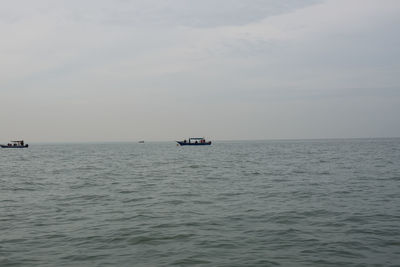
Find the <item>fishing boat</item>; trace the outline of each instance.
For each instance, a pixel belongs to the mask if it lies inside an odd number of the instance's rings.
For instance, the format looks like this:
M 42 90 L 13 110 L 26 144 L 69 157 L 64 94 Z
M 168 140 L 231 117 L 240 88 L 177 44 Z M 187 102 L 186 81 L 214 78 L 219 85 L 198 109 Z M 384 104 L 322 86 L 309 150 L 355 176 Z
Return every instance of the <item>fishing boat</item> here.
M 28 148 L 29 145 L 24 143 L 24 141 L 23 140 L 20 140 L 16 141 L 11 141 L 6 145 L 0 145 L 1 148 Z
M 211 145 L 212 142 L 210 141 L 206 141 L 205 138 L 189 138 L 188 141 L 186 139 L 182 141 L 176 141 L 179 145 L 183 146 L 188 145 L 194 146 L 205 145 Z

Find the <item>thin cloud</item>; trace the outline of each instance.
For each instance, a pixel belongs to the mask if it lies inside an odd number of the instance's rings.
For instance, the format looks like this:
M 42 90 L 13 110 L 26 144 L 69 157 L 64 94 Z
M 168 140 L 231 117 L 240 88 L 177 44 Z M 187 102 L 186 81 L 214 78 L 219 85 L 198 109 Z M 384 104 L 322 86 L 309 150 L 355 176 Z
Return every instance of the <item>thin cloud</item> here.
M 302 1 L 160 1 L 57 1 L 41 0 L 32 2 L 18 0 L 7 3 L 0 12 L 1 55 L 0 72 L 0 92 L 5 99 L 18 99 L 18 101 L 4 101 L 0 107 L 0 120 L 11 127 L 2 130 L 0 137 L 6 139 L 28 136 L 30 140 L 64 141 L 148 139 L 164 139 L 198 132 L 218 139 L 337 137 L 346 137 L 346 129 L 351 129 L 348 136 L 374 136 L 381 132 L 386 136 L 399 136 L 400 132 L 398 117 L 400 102 L 398 91 L 400 84 L 400 64 L 398 27 L 400 15 L 399 1 L 350 0 Z M 371 118 L 370 122 L 357 123 L 357 115 Z M 193 123 L 192 114 L 201 114 L 202 118 Z M 336 131 L 329 121 L 338 123 Z M 16 121 L 28 122 L 18 125 Z

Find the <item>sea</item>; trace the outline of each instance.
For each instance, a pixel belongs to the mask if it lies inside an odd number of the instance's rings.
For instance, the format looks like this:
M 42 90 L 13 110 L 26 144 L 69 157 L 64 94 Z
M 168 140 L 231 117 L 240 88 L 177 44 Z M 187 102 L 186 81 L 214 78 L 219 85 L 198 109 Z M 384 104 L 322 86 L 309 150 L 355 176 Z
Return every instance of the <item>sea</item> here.
M 211 146 L 181 147 L 172 142 L 49 144 L 32 144 L 26 149 L 0 149 L 0 266 L 257 266 L 400 266 L 400 138 L 386 139 L 280 140 L 258 141 L 215 141 Z

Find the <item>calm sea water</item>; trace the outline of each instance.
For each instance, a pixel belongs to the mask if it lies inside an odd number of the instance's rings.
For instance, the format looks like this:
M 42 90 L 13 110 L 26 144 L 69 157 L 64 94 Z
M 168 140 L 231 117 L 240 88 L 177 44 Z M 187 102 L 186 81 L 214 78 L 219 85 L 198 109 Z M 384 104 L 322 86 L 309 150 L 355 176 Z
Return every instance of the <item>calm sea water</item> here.
M 209 147 L 177 147 L 174 143 L 56 144 L 33 145 L 28 149 L 0 149 L 0 266 L 191 266 L 367 266 L 400 266 L 400 139 L 365 139 L 357 140 L 218 142 Z

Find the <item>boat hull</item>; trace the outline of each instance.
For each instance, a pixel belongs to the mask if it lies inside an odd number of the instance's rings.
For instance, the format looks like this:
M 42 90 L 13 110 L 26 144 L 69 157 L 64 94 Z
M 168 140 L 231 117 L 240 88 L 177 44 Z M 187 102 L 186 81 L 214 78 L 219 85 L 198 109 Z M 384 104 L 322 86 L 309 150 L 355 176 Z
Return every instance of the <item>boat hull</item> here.
M 20 146 L 12 146 L 4 145 L 0 145 L 1 148 L 28 148 L 28 145 Z
M 195 143 L 191 143 L 180 141 L 176 141 L 179 145 L 184 146 L 198 146 L 211 145 L 211 140 L 210 142 L 200 143 L 201 142 Z

